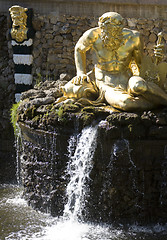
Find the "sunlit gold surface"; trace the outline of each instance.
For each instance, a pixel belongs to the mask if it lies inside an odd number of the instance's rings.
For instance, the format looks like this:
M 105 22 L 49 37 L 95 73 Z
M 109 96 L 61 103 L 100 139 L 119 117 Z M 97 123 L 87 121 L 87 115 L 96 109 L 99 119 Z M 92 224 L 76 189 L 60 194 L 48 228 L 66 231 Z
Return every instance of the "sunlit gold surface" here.
M 90 48 L 94 51 L 96 56 L 94 69 L 95 75 L 95 84 L 98 90 L 98 94 L 105 96 L 101 98 L 101 102 L 105 102 L 115 108 L 128 111 L 150 109 L 162 104 L 167 106 L 167 95 L 165 91 L 166 81 L 166 63 L 158 63 L 162 60 L 163 54 L 163 46 L 161 42 L 162 35 L 160 33 L 157 44 L 155 48 L 155 63 L 151 62 L 149 63 L 148 59 L 143 58 L 142 52 L 143 48 L 139 32 L 125 28 L 123 28 L 123 18 L 117 13 L 113 12 L 109 12 L 102 15 L 99 19 L 99 26 L 86 31 L 76 44 L 75 51 L 75 59 L 77 74 L 78 75 L 63 88 L 64 96 L 76 99 L 85 98 L 84 91 L 81 91 L 81 85 L 83 90 L 87 85 L 91 81 L 86 72 L 86 53 Z M 96 101 L 92 101 L 91 104 L 96 106 Z M 77 87 L 79 90 L 79 96 L 75 90 Z M 94 84 L 92 87 L 92 93 L 94 93 Z M 141 69 L 142 75 L 139 73 Z M 134 65 L 136 69 L 133 69 Z
M 11 16 L 12 22 L 12 26 L 11 33 L 12 39 L 16 40 L 17 42 L 21 42 L 27 39 L 27 34 L 28 28 L 26 27 L 27 23 L 27 13 L 26 15 L 27 8 L 25 8 L 18 6 L 12 6 L 9 10 Z

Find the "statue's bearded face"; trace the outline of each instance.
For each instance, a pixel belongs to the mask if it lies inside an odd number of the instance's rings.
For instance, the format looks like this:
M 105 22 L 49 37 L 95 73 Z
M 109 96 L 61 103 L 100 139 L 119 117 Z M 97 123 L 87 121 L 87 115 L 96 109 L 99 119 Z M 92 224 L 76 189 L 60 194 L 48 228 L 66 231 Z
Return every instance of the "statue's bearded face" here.
M 119 23 L 114 21 L 108 20 L 106 20 L 106 21 L 100 24 L 101 32 L 101 38 L 103 42 L 106 47 L 111 49 L 116 50 L 121 46 L 123 40 L 123 36 L 122 29 L 123 31 L 123 26 L 119 21 Z
M 27 15 L 24 13 L 14 13 L 16 14 L 11 14 L 12 20 L 13 22 L 12 27 L 16 29 L 21 28 L 25 28 L 26 26 Z
M 14 6 L 9 9 L 12 21 L 12 26 L 11 33 L 12 39 L 14 39 L 19 42 L 21 42 L 26 39 L 27 39 L 27 29 L 28 31 L 27 24 L 27 16 L 26 11 L 28 10 L 27 8 L 23 8 L 19 6 Z

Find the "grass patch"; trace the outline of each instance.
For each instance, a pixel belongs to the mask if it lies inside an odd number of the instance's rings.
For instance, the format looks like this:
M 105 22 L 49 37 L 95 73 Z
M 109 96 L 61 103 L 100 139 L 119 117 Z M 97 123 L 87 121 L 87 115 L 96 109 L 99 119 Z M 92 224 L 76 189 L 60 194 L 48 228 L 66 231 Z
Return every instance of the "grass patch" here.
M 14 134 L 17 135 L 18 131 L 16 130 L 18 130 L 17 125 L 17 115 L 18 107 L 20 106 L 20 102 L 19 102 L 15 104 L 14 103 L 11 109 L 10 110 L 10 120 L 12 124 L 14 130 Z

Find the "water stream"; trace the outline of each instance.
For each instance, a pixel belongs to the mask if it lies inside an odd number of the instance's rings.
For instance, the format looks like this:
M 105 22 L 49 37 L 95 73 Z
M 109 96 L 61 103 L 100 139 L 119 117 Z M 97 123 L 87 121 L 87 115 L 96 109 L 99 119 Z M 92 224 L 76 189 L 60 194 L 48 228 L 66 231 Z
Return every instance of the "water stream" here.
M 163 226 L 159 224 L 152 226 L 147 226 L 147 227 L 135 225 L 126 227 L 121 225 L 116 228 L 114 226 L 110 225 L 88 223 L 82 222 L 82 215 L 84 211 L 85 195 L 89 194 L 89 189 L 86 187 L 89 180 L 89 174 L 93 166 L 92 158 L 96 147 L 97 130 L 98 126 L 94 127 L 88 127 L 84 129 L 81 134 L 71 136 L 68 147 L 69 157 L 69 162 L 67 166 L 67 174 L 69 177 L 69 183 L 67 187 L 67 203 L 64 208 L 64 213 L 62 217 L 58 218 L 51 217 L 49 214 L 45 214 L 34 210 L 28 206 L 26 202 L 22 197 L 22 189 L 20 186 L 12 185 L 0 185 L 0 240 L 141 240 L 139 239 L 148 240 L 167 240 L 167 225 Z M 113 153 L 116 154 L 117 147 Z
M 88 191 L 86 182 L 89 181 L 89 174 L 92 169 L 93 165 L 91 160 L 92 160 L 96 146 L 97 128 L 97 126 L 93 127 L 88 127 L 84 129 L 83 130 L 80 137 L 77 139 L 77 143 L 73 136 L 70 138 L 69 145 L 69 161 L 67 169 L 67 172 L 70 176 L 70 180 L 66 190 L 67 192 L 68 201 L 66 205 L 65 206 L 64 212 L 64 216 L 69 218 L 70 219 L 82 219 L 82 212 L 84 209 L 85 195 L 86 195 Z M 76 148 L 74 154 L 73 153 L 74 143 L 76 142 Z

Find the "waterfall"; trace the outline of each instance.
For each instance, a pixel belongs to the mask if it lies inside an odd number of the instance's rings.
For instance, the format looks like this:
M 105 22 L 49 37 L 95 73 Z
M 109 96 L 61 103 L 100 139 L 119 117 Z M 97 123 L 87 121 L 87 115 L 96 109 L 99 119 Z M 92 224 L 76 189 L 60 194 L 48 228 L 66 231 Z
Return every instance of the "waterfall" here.
M 69 174 L 70 178 L 69 184 L 68 184 L 66 192 L 67 196 L 67 204 L 65 205 L 64 212 L 64 217 L 67 218 L 65 217 L 72 219 L 82 219 L 82 212 L 84 208 L 85 196 L 88 192 L 87 181 L 89 181 L 89 175 L 93 167 L 92 160 L 96 146 L 97 130 L 98 126 L 92 127 L 93 126 L 84 128 L 79 136 L 74 135 L 70 137 L 68 150 L 69 152 L 69 162 L 67 168 L 67 173 Z M 75 141 L 76 143 L 76 149 L 75 146 Z
M 17 127 L 15 139 L 15 143 L 16 155 L 16 176 L 17 184 L 20 185 L 22 184 L 21 169 L 21 159 L 23 154 L 23 150 L 22 137 L 21 130 L 18 124 L 17 125 L 16 123 Z
M 130 144 L 128 140 L 126 139 L 120 139 L 116 141 L 115 142 L 111 151 L 111 157 L 110 166 L 112 170 L 117 168 L 112 166 L 116 163 L 120 162 L 119 163 L 122 167 L 123 163 L 126 165 L 126 168 L 122 168 L 119 166 L 120 169 L 118 170 L 123 174 L 121 175 L 126 174 L 128 183 L 127 187 L 127 191 L 124 192 L 124 196 L 126 196 L 126 192 L 131 192 L 132 195 L 133 193 L 133 199 L 136 199 L 134 203 L 134 209 L 139 209 L 143 208 L 144 204 L 144 187 L 145 189 L 144 182 L 144 174 L 145 173 L 141 172 L 141 176 L 143 181 L 143 183 L 142 187 L 139 187 L 138 171 L 139 171 L 131 155 L 131 151 L 133 151 L 134 150 L 130 148 Z

